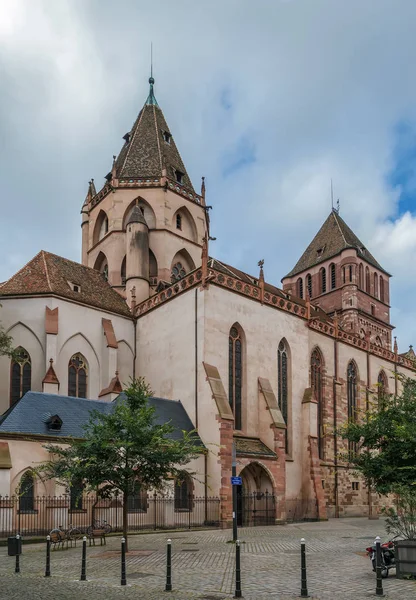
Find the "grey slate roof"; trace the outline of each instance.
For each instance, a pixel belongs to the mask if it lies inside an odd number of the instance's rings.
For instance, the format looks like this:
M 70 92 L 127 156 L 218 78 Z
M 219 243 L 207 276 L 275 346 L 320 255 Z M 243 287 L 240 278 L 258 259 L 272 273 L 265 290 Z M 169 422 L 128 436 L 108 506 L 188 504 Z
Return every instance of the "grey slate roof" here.
M 381 266 L 336 211 L 332 210 L 330 214 L 316 235 L 294 267 L 285 277 L 290 277 L 307 270 L 320 263 L 341 253 L 343 249 L 351 248 L 356 250 L 358 257 L 389 275 Z
M 113 409 L 114 403 L 123 399 L 125 394 L 120 394 L 114 402 L 108 402 L 63 396 L 39 392 L 29 391 L 22 398 L 0 417 L 0 437 L 3 432 L 31 435 L 31 434 L 54 438 L 62 438 L 73 437 L 82 438 L 84 434 L 83 426 L 88 423 L 91 410 L 97 410 L 102 413 L 109 414 Z M 175 428 L 171 435 L 172 439 L 179 439 L 183 430 L 189 432 L 195 429 L 181 402 L 159 398 L 151 397 L 148 403 L 156 408 L 156 424 L 162 424 L 170 421 Z M 57 414 L 63 422 L 61 430 L 49 430 L 46 424 L 47 419 Z M 202 445 L 200 438 L 196 435 L 195 440 L 198 445 Z

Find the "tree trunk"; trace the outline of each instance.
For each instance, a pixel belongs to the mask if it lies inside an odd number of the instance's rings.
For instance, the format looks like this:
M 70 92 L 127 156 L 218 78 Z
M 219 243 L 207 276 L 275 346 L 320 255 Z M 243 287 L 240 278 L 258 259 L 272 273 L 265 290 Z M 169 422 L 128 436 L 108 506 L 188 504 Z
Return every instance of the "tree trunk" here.
M 128 492 L 124 491 L 123 494 L 123 536 L 125 540 L 125 551 L 128 552 L 128 537 L 127 533 L 128 525 Z

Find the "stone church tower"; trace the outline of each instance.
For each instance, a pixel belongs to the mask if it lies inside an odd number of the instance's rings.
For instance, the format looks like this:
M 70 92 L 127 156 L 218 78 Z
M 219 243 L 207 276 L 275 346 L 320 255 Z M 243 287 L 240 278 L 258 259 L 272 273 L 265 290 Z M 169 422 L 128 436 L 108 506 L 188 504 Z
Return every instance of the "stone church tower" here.
M 345 331 L 354 333 L 363 338 L 369 337 L 371 342 L 386 349 L 391 349 L 391 332 L 393 327 L 390 323 L 389 288 L 390 274 L 386 272 L 340 216 L 337 210 L 333 209 L 321 228 L 294 267 L 282 280 L 284 290 L 301 298 L 309 298 L 315 306 L 319 306 L 332 317 L 337 312 L 340 324 Z
M 93 179 L 89 185 L 88 192 L 82 210 L 82 264 L 98 269 L 112 286 L 130 303 L 132 299 L 137 303 L 143 301 L 162 287 L 181 277 L 201 264 L 201 251 L 204 237 L 207 232 L 207 219 L 203 187 L 200 195 L 195 192 L 172 135 L 154 95 L 154 80 L 151 76 L 149 95 L 131 130 L 123 136 L 124 144 L 118 156 L 113 158 L 113 164 L 102 189 L 97 193 Z

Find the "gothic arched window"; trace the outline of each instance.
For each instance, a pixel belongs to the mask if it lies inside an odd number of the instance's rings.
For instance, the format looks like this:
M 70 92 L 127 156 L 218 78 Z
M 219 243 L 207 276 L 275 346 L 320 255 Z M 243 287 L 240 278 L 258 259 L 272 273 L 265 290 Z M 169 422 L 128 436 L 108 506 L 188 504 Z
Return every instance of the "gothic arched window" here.
M 378 298 L 378 277 L 377 273 L 374 273 L 374 297 L 377 298 Z
M 122 285 L 125 285 L 126 283 L 126 257 L 124 257 L 121 266 L 121 281 Z
M 108 222 L 108 218 L 109 217 L 105 216 L 102 221 L 99 232 L 99 240 L 101 240 L 108 232 L 109 226 Z
M 370 273 L 369 268 L 367 265 L 365 272 L 365 285 L 366 289 L 365 290 L 369 295 L 370 291 Z
M 348 420 L 351 422 L 355 422 L 357 417 L 357 368 L 354 361 L 350 361 L 347 368 L 347 398 Z M 356 452 L 356 443 L 348 441 L 348 451 L 350 455 Z
M 359 268 L 359 289 L 363 290 L 364 288 L 364 268 L 362 263 L 360 263 Z
M 23 475 L 20 481 L 19 492 L 19 512 L 30 512 L 34 511 L 34 477 L 32 472 L 28 471 L 23 474 Z
M 174 506 L 175 510 L 192 510 L 192 505 L 193 485 L 191 477 L 187 475 L 180 479 L 175 479 L 174 490 Z
M 336 267 L 334 263 L 333 262 L 330 266 L 330 272 L 331 286 L 331 290 L 335 289 L 336 287 Z
M 77 481 L 72 484 L 70 488 L 70 510 L 74 511 L 83 509 L 83 495 L 85 486 L 82 481 Z
M 312 278 L 310 274 L 309 273 L 306 277 L 306 284 L 307 292 L 309 296 L 309 298 L 312 298 Z
M 317 430 L 318 446 L 319 458 L 323 459 L 324 454 L 323 433 L 323 358 L 319 349 L 316 347 L 311 356 L 311 387 L 313 396 L 317 403 Z
M 382 276 L 380 276 L 380 282 L 379 280 L 380 288 L 380 299 L 383 303 L 385 301 L 384 286 L 384 280 Z
M 382 369 L 378 375 L 377 386 L 377 391 L 378 405 L 379 409 L 384 409 L 385 405 L 386 395 L 388 392 L 388 381 L 385 373 Z
M 289 357 L 287 345 L 284 339 L 279 343 L 278 350 L 278 403 L 286 426 L 285 449 L 287 454 L 289 451 L 289 437 L 288 408 L 288 396 L 289 374 Z
M 71 357 L 68 368 L 68 396 L 83 398 L 87 398 L 87 382 L 88 366 L 86 361 L 82 354 L 78 353 Z
M 242 429 L 242 337 L 240 328 L 235 324 L 230 330 L 229 337 L 229 402 L 234 415 L 234 427 L 237 431 Z
M 139 480 L 136 480 L 133 485 L 133 489 L 131 491 L 128 496 L 127 503 L 127 510 L 130 512 L 138 511 L 141 512 L 147 512 L 148 504 L 148 496 L 146 488 L 143 486 Z
M 320 270 L 320 279 L 321 289 L 321 293 L 325 293 L 326 291 L 326 270 L 323 266 Z
M 173 283 L 185 277 L 186 273 L 185 269 L 181 262 L 176 262 L 172 268 L 171 273 L 171 282 Z
M 300 276 L 297 281 L 297 294 L 299 298 L 303 299 L 303 280 Z
M 10 403 L 11 405 L 18 401 L 25 393 L 31 389 L 31 359 L 29 354 L 23 347 L 18 347 L 16 350 L 16 355 L 11 364 L 11 374 L 10 397 Z
M 108 281 L 109 270 L 108 269 L 108 265 L 109 264 L 105 263 L 102 268 L 102 274 L 106 282 L 107 281 Z

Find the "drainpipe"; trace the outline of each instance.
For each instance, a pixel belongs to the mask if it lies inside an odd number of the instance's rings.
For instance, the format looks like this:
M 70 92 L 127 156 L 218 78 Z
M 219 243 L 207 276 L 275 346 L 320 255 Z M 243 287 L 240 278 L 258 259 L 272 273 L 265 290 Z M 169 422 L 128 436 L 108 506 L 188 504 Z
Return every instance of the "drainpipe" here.
M 369 391 L 371 379 L 370 374 L 370 344 L 368 341 L 367 358 L 367 372 L 366 395 L 366 412 L 368 415 L 369 407 Z M 372 505 L 371 486 L 372 485 L 368 484 L 368 518 L 372 520 L 372 510 L 373 508 Z
M 198 331 L 197 327 L 198 309 L 197 304 L 198 296 L 197 298 L 198 290 L 196 287 L 195 292 L 195 320 L 194 324 L 195 338 L 195 394 L 195 429 L 198 430 Z
M 204 452 L 204 488 L 205 510 L 205 522 L 209 521 L 208 520 L 208 452 Z
M 133 367 L 133 381 L 136 377 L 136 367 L 137 347 L 137 318 L 133 316 L 134 334 L 134 348 Z
M 333 393 L 333 403 L 334 425 L 334 484 L 335 518 L 339 518 L 338 478 L 338 450 L 337 427 L 337 399 L 338 365 L 338 342 L 336 337 L 334 340 L 334 370 Z

